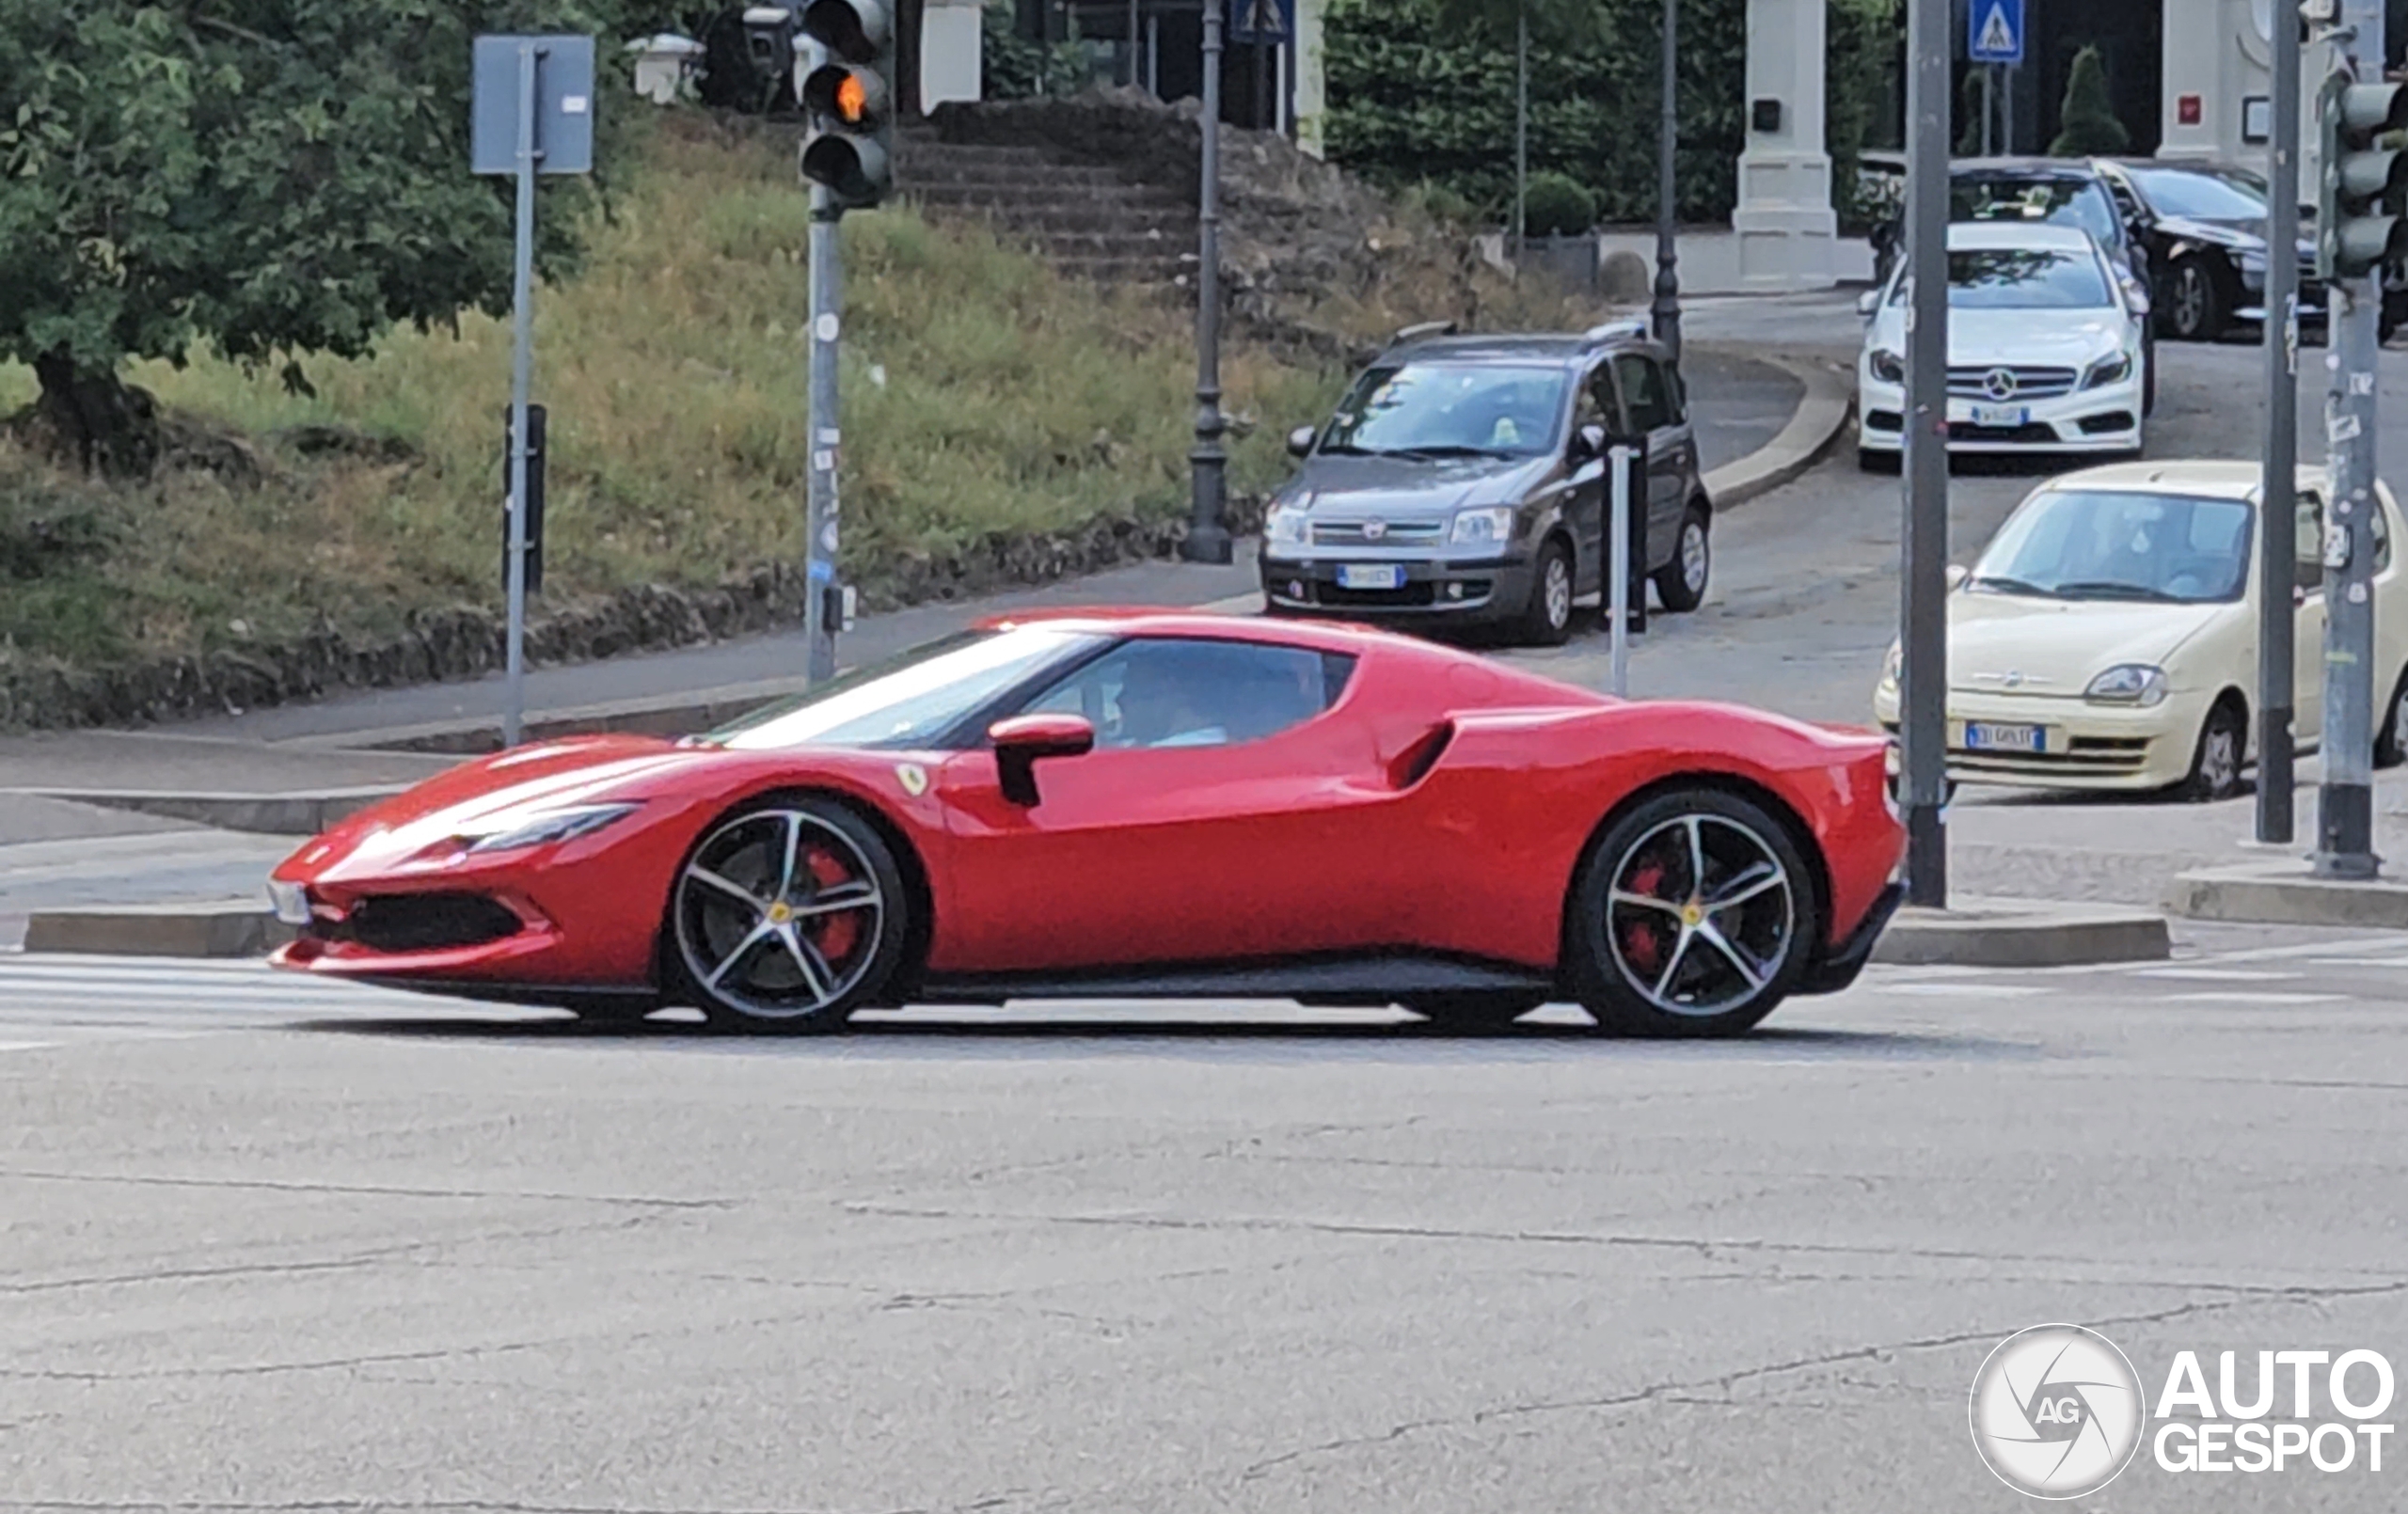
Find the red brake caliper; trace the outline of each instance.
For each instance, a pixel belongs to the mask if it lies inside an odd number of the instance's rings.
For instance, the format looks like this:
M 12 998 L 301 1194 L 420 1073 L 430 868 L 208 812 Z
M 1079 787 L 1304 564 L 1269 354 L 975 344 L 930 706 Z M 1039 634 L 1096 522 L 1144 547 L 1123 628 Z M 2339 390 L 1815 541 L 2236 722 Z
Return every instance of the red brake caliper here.
M 832 966 L 842 962 L 856 946 L 861 930 L 857 913 L 848 911 L 817 917 L 810 925 L 807 933 L 823 956 Z M 810 854 L 806 864 L 818 892 L 853 881 L 843 865 L 832 853 L 816 849 Z
M 1653 976 L 1661 964 L 1662 943 L 1652 922 L 1645 918 L 1643 912 L 1634 910 L 1623 932 L 1624 959 L 1636 970 Z M 1651 897 L 1659 897 L 1658 891 L 1665 877 L 1665 869 L 1658 863 L 1649 861 L 1631 875 L 1628 891 Z

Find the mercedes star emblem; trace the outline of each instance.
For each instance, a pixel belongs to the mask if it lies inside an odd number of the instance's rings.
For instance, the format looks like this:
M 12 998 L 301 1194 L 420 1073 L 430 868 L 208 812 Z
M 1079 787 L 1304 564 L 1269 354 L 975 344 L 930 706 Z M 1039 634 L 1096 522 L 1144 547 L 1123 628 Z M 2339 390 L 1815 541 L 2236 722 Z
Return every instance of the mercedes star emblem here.
M 1985 392 L 1994 400 L 2004 401 L 2013 396 L 2018 389 L 2016 375 L 2009 370 L 2001 368 L 1990 371 L 1983 380 Z

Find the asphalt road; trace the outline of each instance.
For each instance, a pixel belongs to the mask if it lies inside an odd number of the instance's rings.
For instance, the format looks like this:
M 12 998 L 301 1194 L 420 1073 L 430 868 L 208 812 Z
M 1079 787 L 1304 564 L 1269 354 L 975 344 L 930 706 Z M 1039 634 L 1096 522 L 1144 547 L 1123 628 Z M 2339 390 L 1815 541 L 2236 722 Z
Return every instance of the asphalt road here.
M 2021 1327 L 2070 1317 L 2107 1333 L 2156 1393 L 2177 1351 L 2408 1347 L 2395 1201 L 2402 1190 L 2408 943 L 2222 933 L 2173 968 L 2018 975 L 1878 969 L 1846 997 L 1790 1006 L 1760 1038 L 1714 1047 L 1616 1044 L 1553 1028 L 1464 1038 L 1269 1010 L 1256 1026 L 893 1025 L 826 1041 L 732 1042 L 667 1030 L 610 1035 L 277 981 L 251 968 L 0 959 L 0 1214 L 8 1259 L 0 1333 L 0 1508 L 46 1509 L 759 1511 L 1516 1510 L 1912 1514 L 2023 1507 L 1973 1455 L 1967 1390 L 1990 1347 Z M 2095 1509 L 2397 1509 L 2408 1471 L 2212 1477 L 2160 1472 L 2144 1453 Z

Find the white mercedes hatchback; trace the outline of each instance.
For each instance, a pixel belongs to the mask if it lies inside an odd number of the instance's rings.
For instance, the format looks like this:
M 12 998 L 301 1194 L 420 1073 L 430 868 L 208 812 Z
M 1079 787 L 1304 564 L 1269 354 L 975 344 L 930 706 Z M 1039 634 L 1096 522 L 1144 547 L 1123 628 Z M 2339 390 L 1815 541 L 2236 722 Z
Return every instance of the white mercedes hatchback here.
M 1951 452 L 2013 453 L 2025 451 L 2137 455 L 2144 445 L 2147 303 L 2134 281 L 2121 276 L 2088 233 L 2077 228 L 2036 223 L 1956 223 L 1949 228 L 1948 434 Z M 1893 467 L 1903 446 L 1909 279 L 1903 259 L 1888 281 L 1860 303 L 1868 323 L 1859 365 L 1859 458 L 1868 467 Z

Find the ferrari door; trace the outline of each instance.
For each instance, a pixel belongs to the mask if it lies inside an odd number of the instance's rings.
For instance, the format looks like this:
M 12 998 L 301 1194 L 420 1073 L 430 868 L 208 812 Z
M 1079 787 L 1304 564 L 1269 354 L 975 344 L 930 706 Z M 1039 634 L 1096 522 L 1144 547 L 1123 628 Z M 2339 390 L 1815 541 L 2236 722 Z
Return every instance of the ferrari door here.
M 935 973 L 1065 972 L 1075 969 L 1240 961 L 1366 948 L 1385 936 L 1380 873 L 1401 862 L 1366 820 L 1393 796 L 1376 778 L 1373 738 L 1344 704 L 1354 658 L 1262 642 L 1134 638 L 1085 665 L 1016 713 L 1081 715 L 1097 733 L 1092 752 L 1038 763 L 1034 807 L 1005 797 L 992 750 L 968 750 L 947 764 L 940 778 L 952 841 L 928 967 Z

